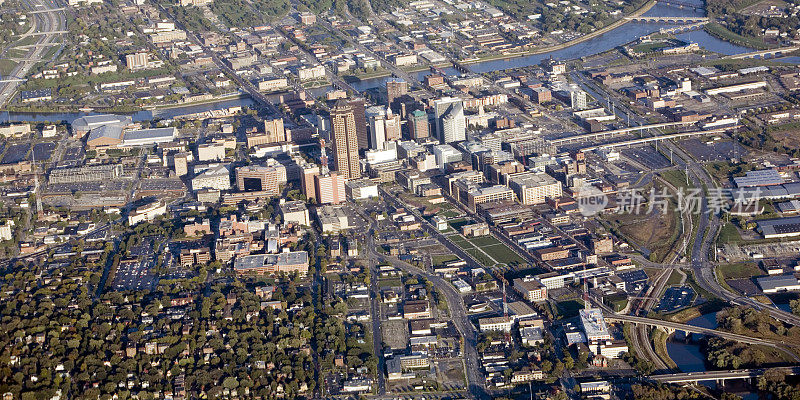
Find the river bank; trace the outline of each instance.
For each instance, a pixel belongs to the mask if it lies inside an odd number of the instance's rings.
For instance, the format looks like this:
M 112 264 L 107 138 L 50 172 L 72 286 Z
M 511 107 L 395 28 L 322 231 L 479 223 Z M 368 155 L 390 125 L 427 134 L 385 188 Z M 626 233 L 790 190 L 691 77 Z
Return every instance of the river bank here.
M 627 23 L 631 22 L 628 18 L 641 16 L 652 8 L 657 4 L 657 0 L 652 0 L 647 3 L 629 15 L 622 18 L 607 26 L 577 38 L 561 44 L 544 47 L 535 48 L 528 51 L 522 52 L 489 56 L 461 61 L 461 63 L 469 65 L 475 64 L 483 62 L 510 58 L 549 53 L 565 49 L 592 39 L 618 28 Z

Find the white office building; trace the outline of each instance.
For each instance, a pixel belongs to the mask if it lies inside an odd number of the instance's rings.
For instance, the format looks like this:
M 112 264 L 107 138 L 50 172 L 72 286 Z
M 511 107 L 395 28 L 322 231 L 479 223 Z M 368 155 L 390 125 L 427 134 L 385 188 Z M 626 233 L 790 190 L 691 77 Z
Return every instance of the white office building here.
M 434 111 L 437 136 L 442 143 L 450 143 L 466 140 L 466 119 L 464 114 L 463 99 L 445 97 L 434 102 Z

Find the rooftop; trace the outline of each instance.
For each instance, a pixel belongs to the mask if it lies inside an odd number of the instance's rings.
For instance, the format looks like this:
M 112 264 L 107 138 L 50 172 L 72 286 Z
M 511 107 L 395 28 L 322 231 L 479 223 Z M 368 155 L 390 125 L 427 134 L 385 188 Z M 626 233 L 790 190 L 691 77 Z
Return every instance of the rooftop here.
M 797 286 L 800 282 L 794 275 L 774 275 L 770 276 L 766 276 L 757 278 L 758 285 L 765 291 L 770 290 L 775 290 L 792 286 Z
M 580 319 L 588 340 L 589 339 L 600 336 L 607 336 L 609 335 L 607 327 L 601 310 L 597 308 L 593 308 L 589 309 L 583 309 L 579 311 Z
M 764 169 L 766 170 L 748 171 L 744 177 L 734 177 L 733 179 L 736 186 L 740 188 L 747 187 L 778 185 L 784 183 L 784 181 L 777 170 L 771 169 Z
M 295 251 L 276 254 L 263 254 L 246 256 L 237 258 L 234 264 L 234 269 L 238 271 L 260 268 L 267 266 L 278 265 L 278 266 L 289 265 L 308 264 L 308 253 L 305 251 Z

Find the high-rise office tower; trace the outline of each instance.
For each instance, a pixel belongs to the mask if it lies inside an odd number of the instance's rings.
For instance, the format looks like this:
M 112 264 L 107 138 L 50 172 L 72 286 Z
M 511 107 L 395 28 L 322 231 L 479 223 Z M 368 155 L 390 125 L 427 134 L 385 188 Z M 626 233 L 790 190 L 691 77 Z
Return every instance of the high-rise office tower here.
M 387 95 L 388 103 L 390 106 L 393 104 L 394 100 L 408 93 L 408 89 L 409 87 L 408 82 L 400 78 L 389 79 L 386 83 Z
M 321 169 L 317 164 L 304 163 L 300 165 L 302 175 L 301 178 L 301 188 L 302 192 L 310 202 L 312 199 L 316 199 L 315 177 L 321 173 Z
M 408 115 L 408 126 L 409 134 L 412 139 L 416 140 L 429 137 L 429 128 L 428 115 L 425 111 L 421 110 L 415 110 Z
M 271 143 L 284 142 L 288 140 L 286 136 L 286 132 L 284 126 L 284 122 L 282 118 L 277 118 L 275 119 L 268 119 L 264 121 L 264 128 L 265 134 L 267 138 L 267 143 Z
M 438 138 L 442 143 L 451 143 L 466 140 L 466 120 L 464 115 L 463 100 L 456 98 L 445 97 L 434 102 L 434 108 L 436 123 L 436 130 Z
M 400 128 L 401 124 L 399 115 L 393 114 L 391 109 L 381 106 L 372 106 L 367 109 L 366 113 L 369 129 L 369 145 L 370 149 L 383 149 L 383 143 L 386 141 L 392 141 L 400 139 Z
M 353 107 L 344 100 L 338 100 L 331 111 L 331 121 L 332 131 L 331 136 L 334 160 L 336 170 L 344 179 L 355 179 L 361 176 L 360 172 L 359 157 L 359 140 L 357 134 L 356 121 Z
M 317 204 L 339 204 L 345 201 L 345 179 L 341 176 L 334 172 L 324 175 L 315 175 L 314 178 L 316 197 Z
M 346 101 L 352 108 L 355 122 L 355 126 L 358 143 L 358 149 L 368 149 L 369 147 L 368 135 L 365 111 L 365 98 L 356 98 Z

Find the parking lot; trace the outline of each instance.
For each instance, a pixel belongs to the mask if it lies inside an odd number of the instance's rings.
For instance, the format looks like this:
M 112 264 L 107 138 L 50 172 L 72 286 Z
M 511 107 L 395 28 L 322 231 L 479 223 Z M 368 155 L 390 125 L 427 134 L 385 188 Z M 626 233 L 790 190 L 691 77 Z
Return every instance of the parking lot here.
M 686 150 L 694 157 L 700 161 L 706 162 L 723 161 L 728 161 L 734 158 L 740 158 L 746 155 L 747 151 L 738 144 L 728 140 L 712 141 L 708 143 L 702 141 L 698 139 L 687 139 L 680 143 L 681 147 Z
M 138 260 L 133 260 L 129 262 L 124 261 L 120 263 L 115 274 L 113 288 L 116 290 L 149 290 L 154 288 L 157 280 L 154 276 L 148 273 L 149 267 L 152 257 L 143 257 Z
M 48 160 L 51 158 L 52 154 L 56 147 L 56 143 L 52 142 L 46 142 L 42 143 L 38 143 L 33 146 L 33 151 L 36 161 L 42 161 Z
M 695 297 L 695 292 L 690 286 L 676 286 L 667 288 L 656 309 L 656 311 L 663 312 L 672 312 L 690 305 Z
M 653 170 L 658 169 L 666 168 L 671 166 L 670 161 L 660 153 L 652 146 L 643 146 L 632 148 L 622 149 L 621 153 L 625 156 Z
M 30 144 L 18 144 L 10 146 L 7 150 L 2 160 L 2 164 L 10 164 L 19 162 L 27 159 L 27 155 L 30 148 Z

